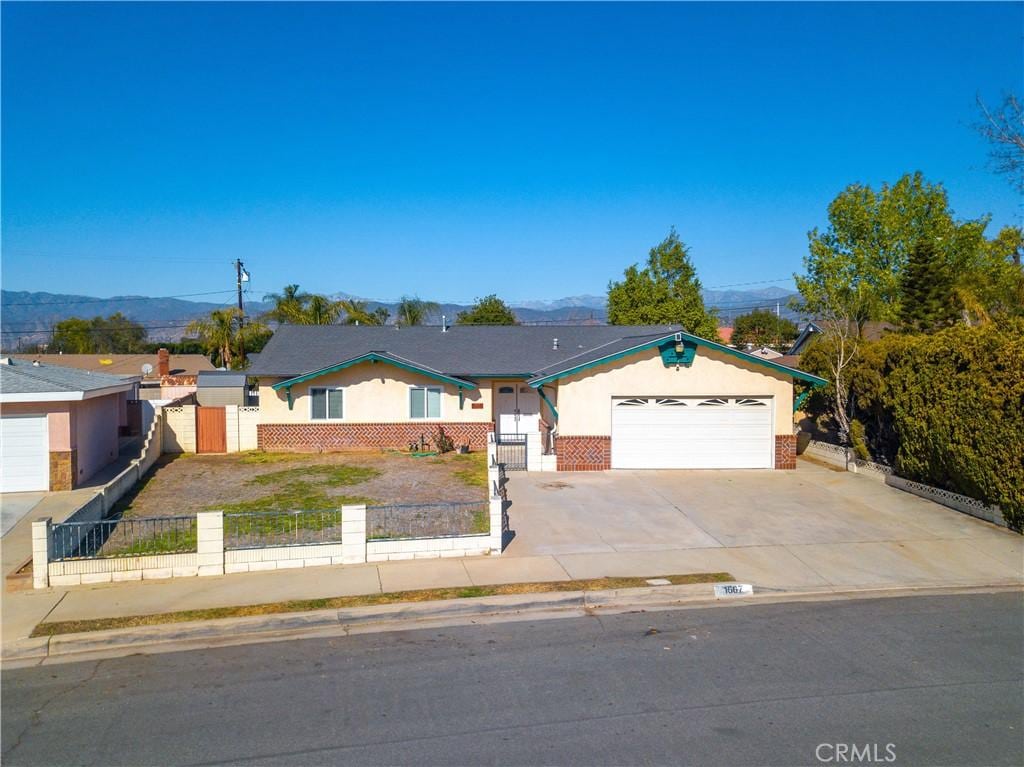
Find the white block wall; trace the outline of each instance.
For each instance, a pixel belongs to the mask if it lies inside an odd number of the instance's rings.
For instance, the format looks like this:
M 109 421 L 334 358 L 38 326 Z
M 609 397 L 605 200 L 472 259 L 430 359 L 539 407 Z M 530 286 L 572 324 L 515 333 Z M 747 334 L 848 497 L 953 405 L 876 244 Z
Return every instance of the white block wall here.
M 237 407 L 237 417 L 238 451 L 258 450 L 257 431 L 257 426 L 260 421 L 260 409 L 256 407 Z
M 163 453 L 195 453 L 197 448 L 196 439 L 196 418 L 194 405 L 184 405 L 161 408 L 164 418 L 163 439 Z

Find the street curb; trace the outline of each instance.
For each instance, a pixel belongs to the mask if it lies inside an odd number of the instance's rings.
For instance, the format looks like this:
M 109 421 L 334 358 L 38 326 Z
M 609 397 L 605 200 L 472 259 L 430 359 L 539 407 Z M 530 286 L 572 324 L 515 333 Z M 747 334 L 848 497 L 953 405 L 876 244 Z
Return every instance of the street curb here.
M 1 663 L 8 668 L 50 662 L 72 662 L 102 657 L 169 652 L 272 641 L 417 629 L 437 625 L 467 625 L 478 623 L 665 610 L 686 607 L 734 606 L 788 602 L 834 601 L 888 597 L 1024 591 L 1021 583 L 927 587 L 893 587 L 838 590 L 830 587 L 800 591 L 757 590 L 751 596 L 715 598 L 712 583 L 597 591 L 552 592 L 385 605 L 176 623 L 24 639 L 2 645 Z

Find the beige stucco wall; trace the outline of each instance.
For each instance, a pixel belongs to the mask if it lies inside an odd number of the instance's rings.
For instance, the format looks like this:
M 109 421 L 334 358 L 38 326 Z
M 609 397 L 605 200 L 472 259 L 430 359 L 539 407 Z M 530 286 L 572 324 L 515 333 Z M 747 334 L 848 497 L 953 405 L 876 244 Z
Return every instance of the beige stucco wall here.
M 561 435 L 611 435 L 611 398 L 619 396 L 774 396 L 775 403 L 776 434 L 792 434 L 792 383 L 789 376 L 700 346 L 691 367 L 665 367 L 657 350 L 653 349 L 562 379 L 558 383 L 557 409 L 559 413 L 558 430 Z
M 460 411 L 457 387 L 387 364 L 366 362 L 292 387 L 293 408 L 289 410 L 285 391 L 273 391 L 271 385 L 283 379 L 260 378 L 260 422 L 265 423 L 310 423 L 310 387 L 344 387 L 344 419 L 340 422 L 355 423 L 392 423 L 409 421 L 409 387 L 413 385 L 442 386 L 441 419 L 424 419 L 451 422 L 484 422 L 492 420 L 492 389 L 489 381 L 481 382 L 480 388 L 464 391 L 464 406 Z M 483 409 L 473 409 L 470 403 L 483 403 Z

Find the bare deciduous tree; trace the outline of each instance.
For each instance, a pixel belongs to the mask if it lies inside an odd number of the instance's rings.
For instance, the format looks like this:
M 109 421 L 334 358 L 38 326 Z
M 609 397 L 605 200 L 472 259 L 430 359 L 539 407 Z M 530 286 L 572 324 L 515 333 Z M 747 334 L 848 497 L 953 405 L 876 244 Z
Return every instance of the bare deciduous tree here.
M 983 119 L 974 126 L 990 143 L 990 157 L 995 171 L 1008 176 L 1012 185 L 1024 192 L 1024 106 L 1014 93 L 1005 96 L 1002 104 L 997 111 L 991 110 L 978 95 L 977 103 Z

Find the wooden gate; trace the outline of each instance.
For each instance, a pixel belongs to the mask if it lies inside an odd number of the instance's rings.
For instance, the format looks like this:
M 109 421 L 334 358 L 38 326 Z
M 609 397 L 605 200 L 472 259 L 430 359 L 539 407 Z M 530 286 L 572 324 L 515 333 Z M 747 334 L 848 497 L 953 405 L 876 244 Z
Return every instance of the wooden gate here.
M 196 406 L 196 421 L 197 453 L 226 453 L 226 407 L 210 407 Z

